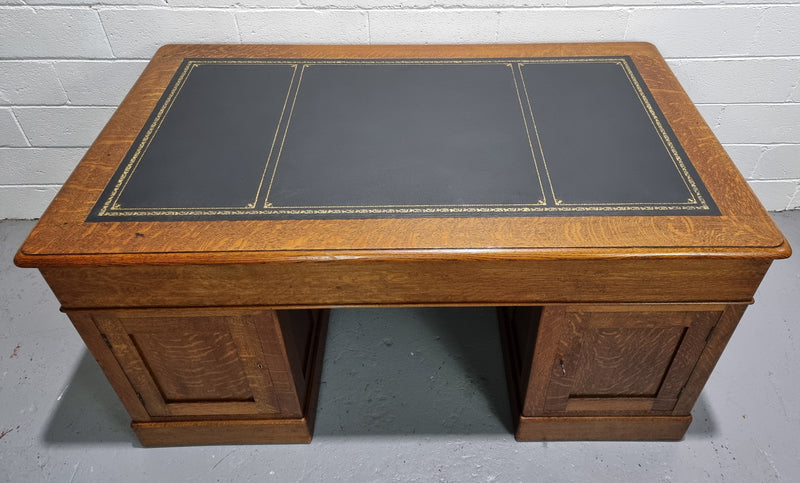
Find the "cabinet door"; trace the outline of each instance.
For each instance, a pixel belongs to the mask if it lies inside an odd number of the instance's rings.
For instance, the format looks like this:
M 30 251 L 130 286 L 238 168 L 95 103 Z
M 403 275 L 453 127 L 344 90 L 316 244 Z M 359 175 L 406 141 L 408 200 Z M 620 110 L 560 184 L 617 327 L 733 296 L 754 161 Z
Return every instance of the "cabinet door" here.
M 302 367 L 291 367 L 303 362 L 300 353 L 288 354 L 277 312 L 270 310 L 254 310 L 229 313 L 214 311 L 168 309 L 95 312 L 90 316 L 149 415 L 157 417 L 235 416 L 240 417 L 249 415 L 291 417 L 302 417 L 302 404 L 304 385 L 295 380 L 305 372 Z M 312 316 L 305 323 L 313 323 Z
M 532 377 L 529 391 L 541 391 L 538 398 L 527 398 L 533 407 L 525 407 L 529 414 L 627 414 L 669 412 L 674 408 L 704 348 L 711 330 L 720 318 L 724 307 L 710 311 L 708 306 L 638 306 L 548 307 L 543 311 L 538 329 L 537 345 L 533 363 L 540 376 L 539 381 Z

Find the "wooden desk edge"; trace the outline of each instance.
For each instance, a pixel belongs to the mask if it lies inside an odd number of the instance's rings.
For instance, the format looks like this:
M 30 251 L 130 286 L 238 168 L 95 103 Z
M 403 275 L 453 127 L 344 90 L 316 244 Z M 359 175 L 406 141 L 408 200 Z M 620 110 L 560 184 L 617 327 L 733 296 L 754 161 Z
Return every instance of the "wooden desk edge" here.
M 342 51 L 348 51 L 347 57 L 356 58 L 356 56 L 391 58 L 400 58 L 412 55 L 428 58 L 434 58 L 444 56 L 462 55 L 475 58 L 475 52 L 479 51 L 489 57 L 523 57 L 528 56 L 525 52 L 533 48 L 548 50 L 566 55 L 578 53 L 585 55 L 587 47 L 607 52 L 615 51 L 622 56 L 623 51 L 628 55 L 662 56 L 657 47 L 649 42 L 622 42 L 517 43 L 469 44 L 392 44 L 301 44 L 188 44 L 184 43 L 166 44 L 160 47 L 153 56 L 152 60 L 182 59 L 199 49 L 214 48 L 218 55 L 237 55 L 242 49 L 248 47 L 262 49 L 261 55 L 270 56 L 270 49 L 280 56 L 296 56 L 300 58 L 309 58 L 342 55 Z
M 354 250 L 213 252 L 155 253 L 94 254 L 86 255 L 47 255 L 29 254 L 24 251 L 25 245 L 20 248 L 14 258 L 15 265 L 24 268 L 55 267 L 165 265 L 217 265 L 267 263 L 389 261 L 441 261 L 524 260 L 528 261 L 543 260 L 600 260 L 693 258 L 716 259 L 751 259 L 772 260 L 789 258 L 792 253 L 791 245 L 784 239 L 781 244 L 775 247 L 749 248 L 724 247 L 690 248 L 674 247 L 670 249 L 624 248 L 602 249 L 551 248 L 541 249 L 532 248 L 522 249 L 440 249 Z

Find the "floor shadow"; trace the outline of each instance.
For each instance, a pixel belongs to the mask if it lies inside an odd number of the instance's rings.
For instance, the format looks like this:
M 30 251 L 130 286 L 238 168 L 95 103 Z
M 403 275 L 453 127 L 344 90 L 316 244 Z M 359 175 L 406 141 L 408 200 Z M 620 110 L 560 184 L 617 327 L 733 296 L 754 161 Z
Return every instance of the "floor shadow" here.
M 319 436 L 339 434 L 409 435 L 414 434 L 511 434 L 512 426 L 495 312 L 490 308 L 423 308 L 385 309 L 335 310 L 329 332 L 315 432 Z M 130 418 L 99 366 L 88 351 L 84 352 L 43 432 L 42 441 L 45 445 L 100 443 L 130 443 L 135 446 L 140 445 L 130 427 Z
M 692 411 L 693 420 L 686 433 L 686 438 L 697 439 L 707 439 L 719 436 L 719 427 L 714 418 L 709 405 L 704 394 L 701 393 Z
M 130 417 L 95 360 L 88 351 L 85 351 L 69 383 L 67 390 L 62 394 L 50 419 L 46 424 L 42 437 L 44 445 L 127 442 L 135 446 L 140 445 L 130 427 Z
M 488 308 L 454 308 L 432 310 L 425 318 L 431 322 L 424 326 L 431 330 L 431 334 L 439 337 L 446 351 L 461 367 L 464 375 L 479 391 L 477 395 L 484 397 L 491 411 L 505 427 L 508 433 L 514 432 L 507 386 L 497 313 L 494 307 Z
M 359 434 L 384 435 L 442 434 L 511 434 L 512 428 L 497 320 L 494 308 L 393 308 L 336 310 L 332 314 L 323 372 L 315 432 L 316 436 Z
M 339 309 L 332 314 L 324 364 L 315 431 L 316 436 L 348 435 L 491 434 L 509 434 L 513 432 L 498 329 L 494 308 L 418 308 L 388 309 Z M 97 363 L 87 350 L 83 355 L 44 430 L 42 440 L 45 445 L 100 443 L 129 443 L 135 446 L 140 445 L 130 427 L 130 418 Z M 701 394 L 692 412 L 694 419 L 686 434 L 686 438 L 703 439 L 718 436 L 719 430 L 705 396 Z

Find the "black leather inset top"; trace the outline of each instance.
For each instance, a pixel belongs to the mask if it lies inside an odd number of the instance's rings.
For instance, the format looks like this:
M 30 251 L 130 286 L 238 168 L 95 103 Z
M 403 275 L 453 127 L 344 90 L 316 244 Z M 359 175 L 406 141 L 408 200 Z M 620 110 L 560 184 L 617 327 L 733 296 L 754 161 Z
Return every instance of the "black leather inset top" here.
M 248 219 L 460 216 L 649 215 L 670 214 L 719 215 L 718 210 L 628 57 L 557 59 L 365 60 L 186 59 L 89 217 L 89 221 L 193 219 Z

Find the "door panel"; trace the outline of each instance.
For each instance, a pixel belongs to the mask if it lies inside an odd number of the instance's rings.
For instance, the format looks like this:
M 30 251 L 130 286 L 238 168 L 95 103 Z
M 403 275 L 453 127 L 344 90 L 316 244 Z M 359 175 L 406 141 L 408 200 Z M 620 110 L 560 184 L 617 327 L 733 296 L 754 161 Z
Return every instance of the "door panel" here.
M 302 376 L 302 369 L 292 370 L 276 311 L 267 310 L 234 312 L 230 315 L 222 315 L 218 312 L 204 314 L 197 310 L 170 310 L 96 312 L 92 318 L 149 414 L 153 416 L 254 415 L 279 415 L 283 417 L 298 417 L 302 415 L 302 396 L 296 391 L 294 372 Z
M 707 336 L 722 314 L 722 307 L 710 306 L 621 306 L 592 306 L 546 307 L 539 322 L 536 350 L 534 354 L 534 366 L 550 368 L 543 373 L 532 370 L 527 393 L 545 392 L 540 406 L 526 405 L 527 414 L 627 414 L 672 411 L 705 346 Z

